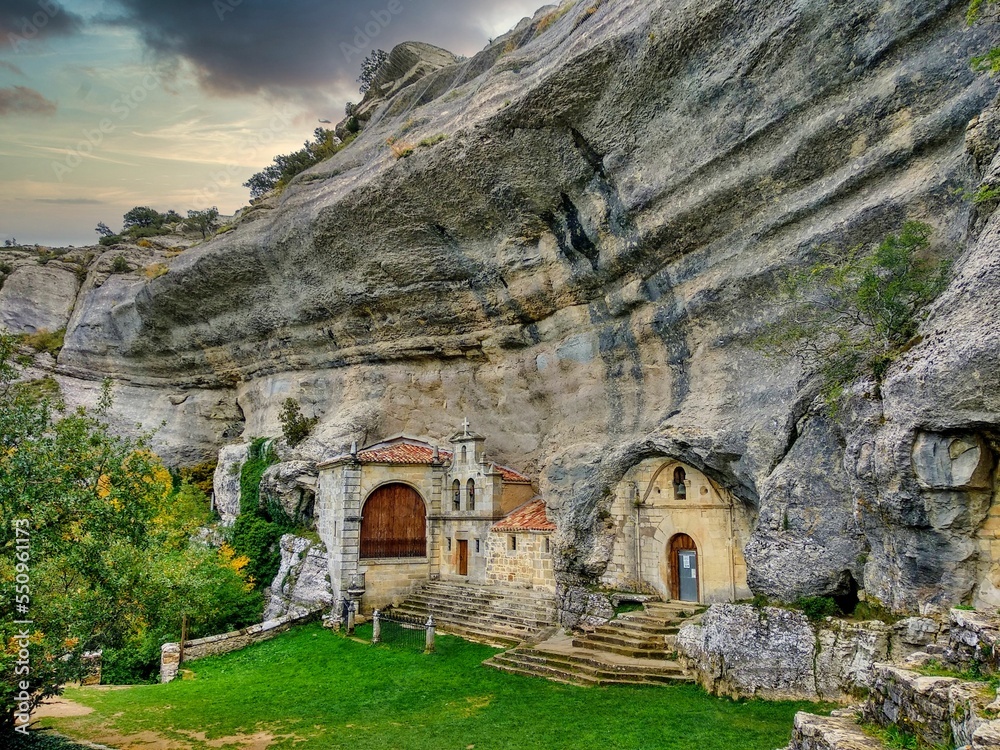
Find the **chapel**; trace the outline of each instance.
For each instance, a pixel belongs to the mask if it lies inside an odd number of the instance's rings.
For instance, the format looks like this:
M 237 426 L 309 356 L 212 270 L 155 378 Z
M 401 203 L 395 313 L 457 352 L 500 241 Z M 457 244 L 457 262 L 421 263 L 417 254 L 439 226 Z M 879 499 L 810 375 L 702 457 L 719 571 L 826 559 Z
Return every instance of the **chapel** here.
M 462 431 L 450 436 L 447 449 L 403 435 L 335 457 L 320 464 L 317 492 L 318 530 L 328 550 L 331 587 L 338 600 L 363 580 L 362 610 L 369 611 L 397 603 L 422 582 L 437 580 L 522 587 L 555 592 L 551 535 L 556 530 L 530 478 L 513 469 L 487 461 L 484 436 L 471 431 L 466 419 Z

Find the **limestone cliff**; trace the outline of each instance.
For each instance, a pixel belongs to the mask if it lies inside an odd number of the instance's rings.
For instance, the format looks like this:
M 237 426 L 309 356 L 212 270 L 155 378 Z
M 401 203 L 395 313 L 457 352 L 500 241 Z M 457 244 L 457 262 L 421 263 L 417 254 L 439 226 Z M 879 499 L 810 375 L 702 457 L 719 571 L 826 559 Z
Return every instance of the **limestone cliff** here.
M 65 381 L 112 376 L 124 384 L 122 408 L 129 417 L 148 402 L 147 420 L 167 420 L 161 447 L 184 459 L 215 450 L 234 421 L 250 436 L 276 433 L 280 403 L 291 395 L 322 420 L 296 457 L 315 458 L 395 432 L 440 439 L 468 415 L 507 463 L 535 471 L 560 527 L 561 577 L 568 585 L 600 574 L 610 553 L 597 508 L 629 467 L 652 455 L 676 456 L 735 494 L 759 521 L 746 553 L 754 590 L 784 597 L 865 589 L 897 609 L 935 608 L 977 595 L 1000 602 L 986 520 L 995 499 L 994 456 L 1000 434 L 1000 216 L 977 211 L 962 192 L 977 188 L 997 153 L 996 80 L 970 71 L 969 58 L 991 44 L 997 27 L 966 28 L 963 2 L 931 0 L 784 3 L 773 0 L 613 0 L 545 9 L 471 59 L 431 71 L 377 104 L 358 140 L 246 214 L 236 230 L 175 257 L 163 277 L 83 285 L 57 367 Z M 748 344 L 781 311 L 764 301 L 778 271 L 807 262 L 819 244 L 845 248 L 879 239 L 909 217 L 933 224 L 936 249 L 954 258 L 955 279 L 922 328 L 922 339 L 893 367 L 882 390 L 861 386 L 838 422 L 816 415 L 814 381 L 793 363 L 765 359 Z

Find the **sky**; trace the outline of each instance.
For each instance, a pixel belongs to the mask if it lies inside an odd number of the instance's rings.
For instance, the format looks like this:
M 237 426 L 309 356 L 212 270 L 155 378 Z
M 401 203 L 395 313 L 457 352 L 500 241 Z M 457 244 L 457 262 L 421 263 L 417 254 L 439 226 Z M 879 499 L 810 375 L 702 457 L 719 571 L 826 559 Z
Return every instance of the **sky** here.
M 248 204 L 249 194 L 242 184 L 279 154 L 299 149 L 322 120 L 340 121 L 346 102 L 359 100 L 356 80 L 363 58 L 372 50 L 415 39 L 470 56 L 543 4 L 543 0 L 58 0 L 0 0 L 0 239 L 55 247 L 96 243 L 98 221 L 119 230 L 123 213 L 137 204 L 181 212 L 215 206 L 227 215 Z

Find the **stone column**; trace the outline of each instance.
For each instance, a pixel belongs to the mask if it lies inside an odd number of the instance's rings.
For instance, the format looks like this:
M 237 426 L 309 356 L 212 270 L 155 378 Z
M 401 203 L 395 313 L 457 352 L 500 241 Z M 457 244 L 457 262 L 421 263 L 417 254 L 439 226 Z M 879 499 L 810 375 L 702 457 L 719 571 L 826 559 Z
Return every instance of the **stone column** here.
M 161 648 L 161 662 L 160 677 L 161 683 L 168 683 L 175 679 L 179 671 L 180 663 L 180 643 L 166 643 Z

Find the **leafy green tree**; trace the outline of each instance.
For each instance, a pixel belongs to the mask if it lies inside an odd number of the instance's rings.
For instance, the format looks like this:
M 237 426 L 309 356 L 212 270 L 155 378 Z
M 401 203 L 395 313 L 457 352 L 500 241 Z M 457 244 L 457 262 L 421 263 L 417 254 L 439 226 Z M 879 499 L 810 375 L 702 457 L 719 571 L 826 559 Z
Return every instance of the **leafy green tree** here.
M 286 441 L 290 446 L 295 447 L 305 439 L 318 422 L 318 417 L 304 418 L 298 403 L 294 398 L 287 398 L 283 403 L 282 410 L 279 417 L 281 422 L 283 435 Z
M 251 190 L 251 199 L 259 198 L 273 190 L 287 185 L 293 177 L 320 162 L 332 156 L 348 144 L 339 141 L 333 131 L 319 127 L 314 130 L 313 139 L 305 142 L 303 148 L 290 154 L 275 156 L 272 164 L 254 175 L 243 185 Z
M 260 597 L 252 592 L 243 570 L 249 561 L 230 550 L 219 551 L 190 543 L 190 532 L 207 518 L 207 499 L 191 486 L 174 487 L 170 474 L 149 448 L 147 436 L 133 439 L 116 436 L 104 419 L 112 400 L 108 384 L 95 411 L 65 408 L 53 384 L 19 379 L 30 359 L 20 352 L 15 338 L 0 333 L 0 602 L 0 643 L 0 742 L 19 725 L 17 714 L 22 704 L 29 709 L 84 673 L 83 652 L 104 649 L 112 672 L 147 678 L 155 668 L 160 642 L 179 636 L 179 612 L 190 611 L 197 627 L 210 630 L 243 625 L 259 615 Z
M 379 70 L 388 60 L 389 56 L 384 50 L 379 49 L 377 50 L 372 50 L 371 54 L 366 57 L 362 63 L 361 70 L 357 81 L 359 84 L 359 92 L 363 95 L 367 93 L 373 84 Z
M 102 220 L 98 224 L 95 230 L 101 238 L 114 236 L 115 232 L 108 227 Z
M 924 309 L 946 287 L 949 263 L 929 257 L 929 240 L 932 230 L 927 224 L 906 222 L 898 234 L 890 234 L 872 251 L 860 245 L 844 253 L 834 248 L 820 248 L 821 260 L 805 269 L 790 273 L 781 280 L 778 294 L 787 310 L 781 320 L 754 343 L 768 355 L 798 358 L 808 371 L 818 373 L 821 379 L 821 394 L 833 412 L 845 386 L 861 377 L 871 377 L 880 383 L 888 368 L 915 335 Z
M 163 217 L 159 212 L 152 208 L 147 206 L 137 206 L 125 213 L 123 217 L 123 229 L 126 231 L 134 227 L 144 228 L 147 227 L 160 227 L 163 223 Z
M 188 222 L 200 230 L 202 234 L 203 239 L 206 239 L 209 232 L 213 232 L 218 226 L 219 211 L 216 206 L 208 209 L 200 211 L 192 210 L 188 210 Z

